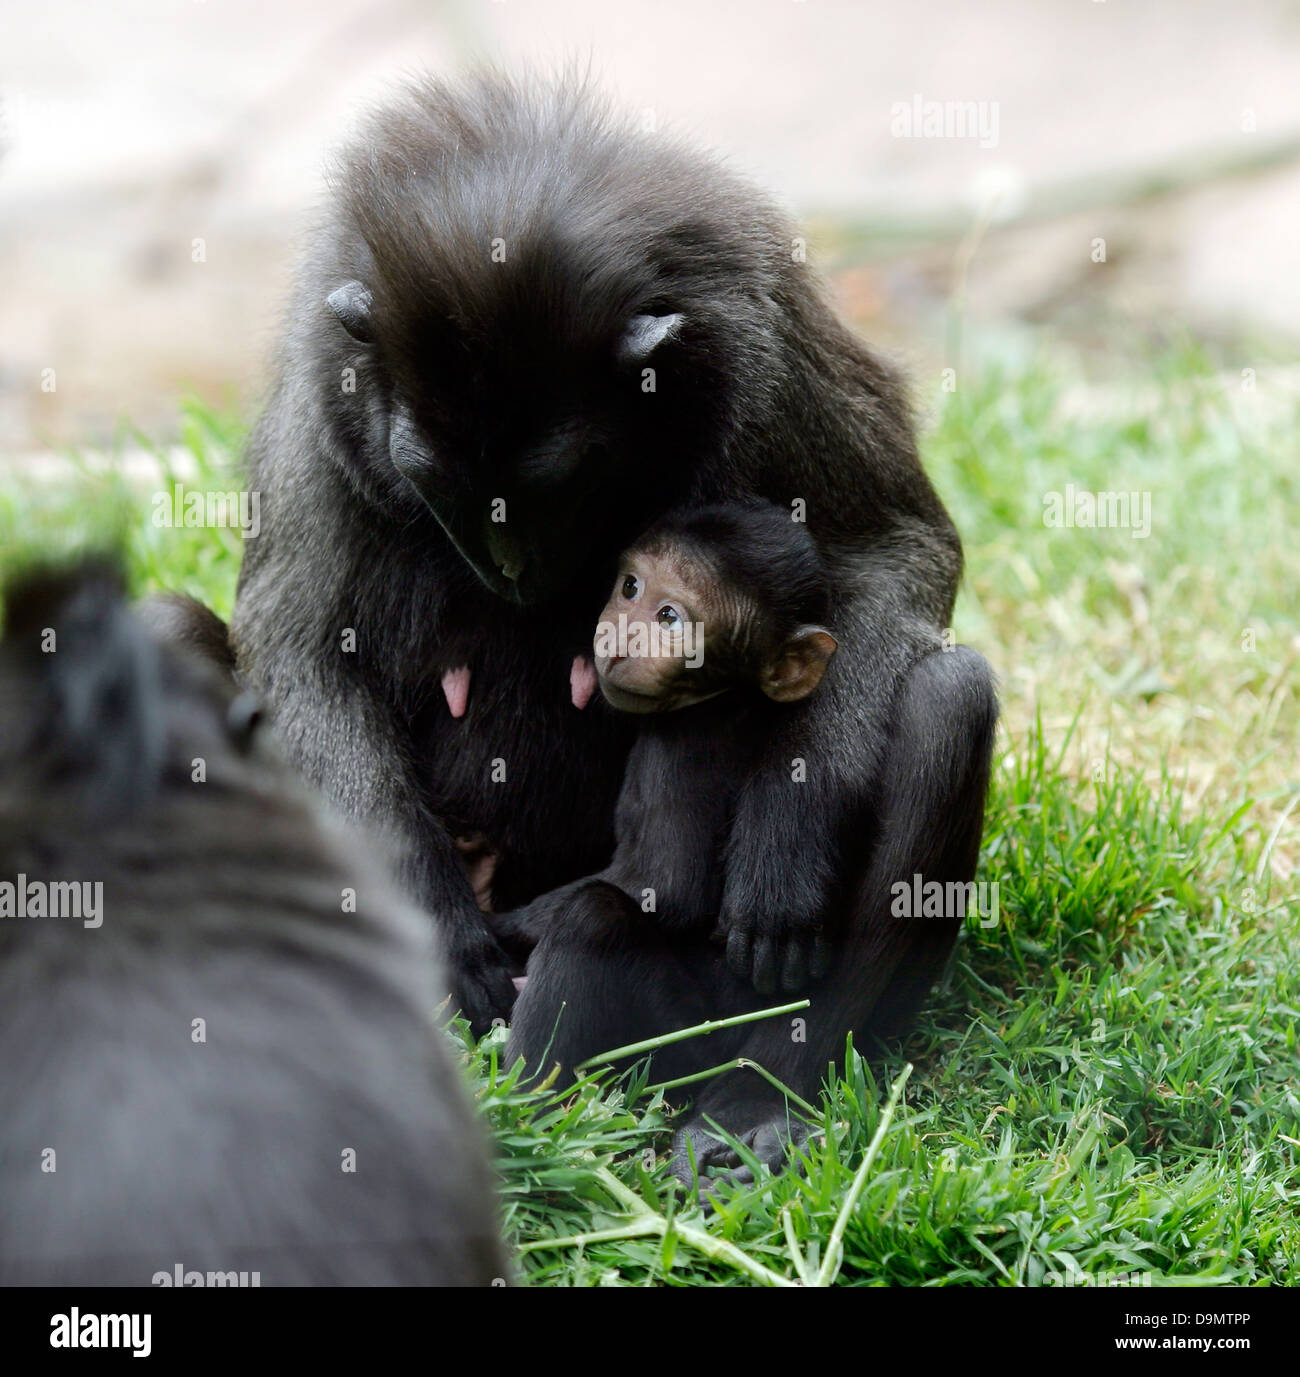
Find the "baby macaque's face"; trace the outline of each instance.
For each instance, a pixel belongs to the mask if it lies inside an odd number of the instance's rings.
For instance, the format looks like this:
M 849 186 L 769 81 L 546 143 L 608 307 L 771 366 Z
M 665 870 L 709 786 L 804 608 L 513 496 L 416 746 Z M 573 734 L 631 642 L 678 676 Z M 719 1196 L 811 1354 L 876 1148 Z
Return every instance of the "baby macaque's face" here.
M 720 618 L 725 599 L 706 571 L 669 551 L 650 552 L 633 551 L 624 555 L 613 591 L 601 615 L 593 645 L 596 670 L 601 693 L 612 706 L 623 711 L 645 713 L 674 710 L 711 697 L 729 686 L 705 671 L 706 641 L 727 631 Z
M 648 713 L 677 710 L 705 700 L 737 686 L 754 685 L 775 702 L 794 702 L 815 691 L 838 643 L 823 626 L 802 626 L 789 636 L 777 635 L 776 616 L 710 568 L 707 555 L 695 556 L 668 544 L 648 550 L 634 549 L 624 554 L 612 594 L 601 615 L 593 645 L 597 681 L 609 705 L 626 712 Z

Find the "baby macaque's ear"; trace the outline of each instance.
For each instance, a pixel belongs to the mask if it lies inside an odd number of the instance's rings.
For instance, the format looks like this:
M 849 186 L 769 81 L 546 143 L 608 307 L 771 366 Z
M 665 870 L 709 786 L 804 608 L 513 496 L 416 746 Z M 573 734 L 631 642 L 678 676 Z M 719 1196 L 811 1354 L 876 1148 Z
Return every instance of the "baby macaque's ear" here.
M 773 659 L 763 667 L 759 677 L 760 687 L 769 698 L 779 702 L 793 702 L 805 698 L 819 686 L 826 667 L 838 648 L 835 638 L 824 627 L 810 626 L 802 628 L 782 646 Z

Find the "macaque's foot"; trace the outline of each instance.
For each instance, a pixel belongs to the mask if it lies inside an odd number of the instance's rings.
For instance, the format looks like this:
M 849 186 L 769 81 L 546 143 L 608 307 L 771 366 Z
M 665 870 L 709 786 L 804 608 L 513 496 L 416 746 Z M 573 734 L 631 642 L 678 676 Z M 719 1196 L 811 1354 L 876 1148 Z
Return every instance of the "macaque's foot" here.
M 719 1116 L 697 1113 L 675 1134 L 670 1170 L 689 1189 L 697 1189 L 701 1203 L 708 1203 L 714 1190 L 721 1186 L 753 1184 L 755 1177 L 753 1166 L 710 1125 L 709 1118 L 727 1127 L 733 1138 L 774 1175 L 786 1168 L 789 1148 L 802 1146 L 809 1138 L 809 1126 L 784 1108 L 775 1111 L 769 1102 L 738 1132 L 725 1123 L 727 1119 L 736 1120 L 737 1114 L 723 1111 Z

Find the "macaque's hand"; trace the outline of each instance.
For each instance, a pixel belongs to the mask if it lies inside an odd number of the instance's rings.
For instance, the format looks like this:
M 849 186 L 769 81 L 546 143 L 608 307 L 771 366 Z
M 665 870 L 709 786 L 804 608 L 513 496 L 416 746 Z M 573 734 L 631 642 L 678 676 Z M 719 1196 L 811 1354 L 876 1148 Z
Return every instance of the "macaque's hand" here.
M 475 1037 L 481 1037 L 500 1020 L 509 1020 L 518 990 L 514 976 L 517 966 L 487 931 L 480 926 L 476 930 L 461 924 L 444 939 L 444 947 L 453 982 L 452 1006 L 459 1009 L 469 1022 Z

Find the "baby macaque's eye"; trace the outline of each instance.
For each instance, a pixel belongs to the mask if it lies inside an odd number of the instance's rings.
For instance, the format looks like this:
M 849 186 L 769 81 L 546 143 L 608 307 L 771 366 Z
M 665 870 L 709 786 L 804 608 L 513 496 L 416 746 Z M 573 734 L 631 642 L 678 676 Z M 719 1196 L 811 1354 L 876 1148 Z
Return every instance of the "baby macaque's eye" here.
M 632 574 L 627 574 L 624 578 L 622 586 L 622 593 L 624 597 L 629 600 L 634 600 L 639 595 L 640 589 L 640 582 L 636 576 Z
M 683 626 L 683 619 L 678 611 L 670 605 L 666 605 L 657 612 L 657 619 L 660 626 L 666 631 L 672 633 L 679 632 Z

